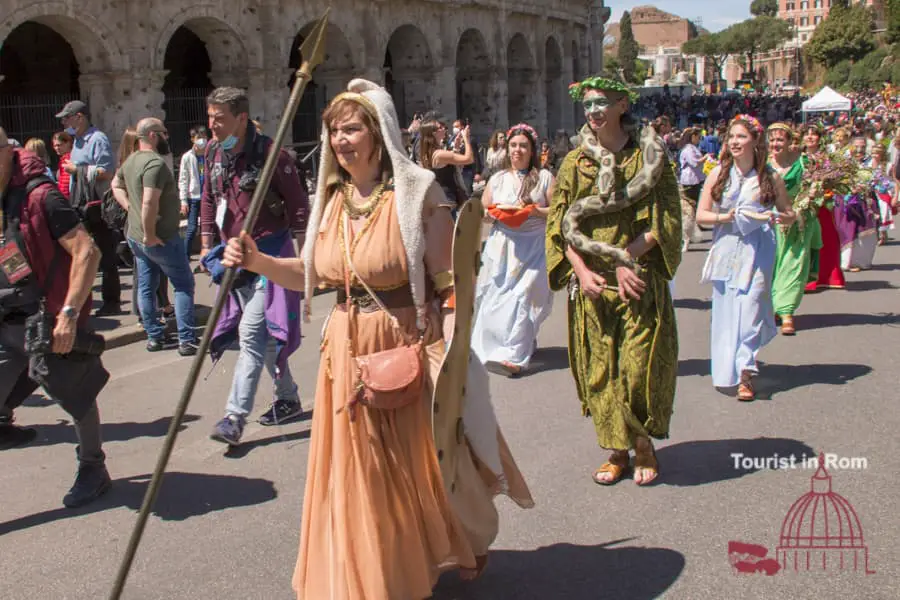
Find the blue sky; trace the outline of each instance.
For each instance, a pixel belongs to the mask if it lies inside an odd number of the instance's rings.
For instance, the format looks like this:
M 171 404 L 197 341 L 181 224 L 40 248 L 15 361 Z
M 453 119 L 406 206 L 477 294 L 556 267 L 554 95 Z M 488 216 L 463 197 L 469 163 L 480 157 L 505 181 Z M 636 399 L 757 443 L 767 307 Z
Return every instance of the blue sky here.
M 702 18 L 702 26 L 711 31 L 719 31 L 734 23 L 741 21 L 750 17 L 749 8 L 751 0 L 721 0 L 717 2 L 707 0 L 638 0 L 606 0 L 605 4 L 613 10 L 609 23 L 618 22 L 625 10 L 630 10 L 637 6 L 653 5 L 661 10 L 696 21 L 698 17 Z

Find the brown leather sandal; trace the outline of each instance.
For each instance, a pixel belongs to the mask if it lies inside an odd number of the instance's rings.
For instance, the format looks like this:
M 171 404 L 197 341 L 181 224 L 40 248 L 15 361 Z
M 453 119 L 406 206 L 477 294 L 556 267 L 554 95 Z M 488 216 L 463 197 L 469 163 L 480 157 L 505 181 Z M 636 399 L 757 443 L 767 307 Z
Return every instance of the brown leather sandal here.
M 619 482 L 623 477 L 629 466 L 627 463 L 625 465 L 610 461 L 605 463 L 595 470 L 592 476 L 593 481 L 599 485 L 613 485 Z M 609 473 L 612 475 L 611 479 L 603 479 L 598 476 L 605 473 Z
M 755 392 L 752 383 L 751 375 L 745 372 L 741 377 L 741 381 L 738 387 L 737 396 L 737 400 L 747 402 L 755 400 Z
M 782 335 L 791 336 L 796 334 L 796 331 L 792 315 L 783 315 L 782 318 L 782 322 L 781 331 Z

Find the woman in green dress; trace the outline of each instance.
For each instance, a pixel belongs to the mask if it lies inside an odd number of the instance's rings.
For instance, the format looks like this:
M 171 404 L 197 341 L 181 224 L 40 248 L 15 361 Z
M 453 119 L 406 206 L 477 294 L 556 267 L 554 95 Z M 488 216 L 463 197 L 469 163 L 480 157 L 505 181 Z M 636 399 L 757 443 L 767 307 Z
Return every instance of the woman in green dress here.
M 547 269 L 552 290 L 568 289 L 569 358 L 584 416 L 592 417 L 600 446 L 613 451 L 609 458 L 593 475 L 594 482 L 607 486 L 620 480 L 631 465 L 630 450 L 634 450 L 634 480 L 639 486 L 651 483 L 659 473 L 651 438 L 667 439 L 676 386 L 678 348 L 675 314 L 668 283 L 674 276 L 681 259 L 681 209 L 678 185 L 662 139 L 649 127 L 638 136 L 627 113 L 632 95 L 627 85 L 611 76 L 598 76 L 570 86 L 571 97 L 583 104 L 587 123 L 580 132 L 580 146 L 568 154 L 560 166 L 548 218 L 546 237 Z
M 796 329 L 793 318 L 804 295 L 805 287 L 810 280 L 811 262 L 811 251 L 822 248 L 821 230 L 815 208 L 801 211 L 795 207 L 797 219 L 791 226 L 783 225 L 776 227 L 777 246 L 772 289 L 775 315 L 781 320 L 781 331 L 783 335 L 795 335 Z M 768 127 L 768 139 L 771 165 L 779 174 L 785 183 L 789 197 L 794 201 L 800 190 L 806 159 L 789 149 L 794 130 L 787 123 L 776 123 Z

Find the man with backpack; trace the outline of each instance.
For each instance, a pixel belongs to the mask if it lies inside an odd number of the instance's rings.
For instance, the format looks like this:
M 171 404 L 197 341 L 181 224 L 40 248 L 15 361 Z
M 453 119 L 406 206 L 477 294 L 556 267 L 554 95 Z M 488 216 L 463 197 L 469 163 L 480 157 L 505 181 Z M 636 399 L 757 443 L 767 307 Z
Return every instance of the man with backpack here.
M 237 277 L 231 296 L 214 330 L 210 350 L 215 361 L 235 339 L 239 337 L 240 349 L 224 418 L 217 423 L 211 435 L 212 439 L 232 445 L 239 444 L 248 415 L 252 411 L 262 369 L 266 367 L 275 382 L 273 404 L 259 419 L 261 425 L 275 425 L 303 416 L 297 388 L 288 367 L 288 358 L 300 345 L 301 294 L 276 285 L 253 273 L 242 271 Z M 224 242 L 240 234 L 272 140 L 258 131 L 249 116 L 250 108 L 246 92 L 231 86 L 214 89 L 207 99 L 209 124 L 213 137 L 207 148 L 205 162 L 208 171 L 203 183 L 201 206 L 202 261 L 216 284 L 225 270 L 221 265 L 225 245 L 212 246 L 218 232 Z M 284 149 L 276 149 L 279 157 L 259 215 L 251 234 L 262 253 L 280 257 L 296 257 L 295 240 L 302 249 L 309 206 L 307 193 L 292 159 Z
M 75 483 L 63 499 L 64 506 L 72 508 L 87 504 L 106 492 L 111 485 L 102 448 L 97 397 L 110 378 L 100 358 L 103 348 L 102 338 L 88 330 L 91 291 L 100 260 L 100 253 L 82 224 L 80 217 L 52 181 L 44 175 L 47 166 L 38 156 L 24 149 L 12 147 L 4 131 L 0 128 L 0 449 L 28 443 L 37 435 L 34 430 L 13 426 L 13 411 L 40 386 L 72 417 L 78 440 L 77 455 L 79 466 Z

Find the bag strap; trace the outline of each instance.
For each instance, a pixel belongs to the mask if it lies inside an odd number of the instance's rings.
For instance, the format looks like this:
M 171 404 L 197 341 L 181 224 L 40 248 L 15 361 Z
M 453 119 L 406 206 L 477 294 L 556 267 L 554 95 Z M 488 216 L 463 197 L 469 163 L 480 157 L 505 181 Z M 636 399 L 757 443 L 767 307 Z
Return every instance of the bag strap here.
M 344 242 L 345 259 L 347 266 L 366 291 L 384 313 L 388 315 L 391 322 L 402 338 L 408 344 L 412 343 L 396 317 L 384 304 L 378 296 L 361 277 L 354 267 L 351 257 L 350 248 L 352 241 L 349 222 L 349 218 L 345 210 L 342 215 L 342 221 L 344 233 Z M 348 301 L 349 303 L 350 295 L 350 282 L 349 273 L 345 269 L 345 289 Z M 419 330 L 420 340 L 423 336 L 424 332 Z

